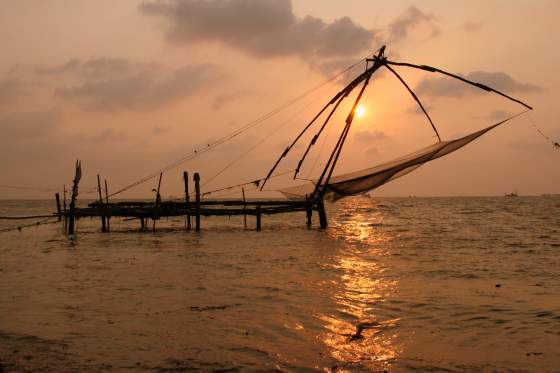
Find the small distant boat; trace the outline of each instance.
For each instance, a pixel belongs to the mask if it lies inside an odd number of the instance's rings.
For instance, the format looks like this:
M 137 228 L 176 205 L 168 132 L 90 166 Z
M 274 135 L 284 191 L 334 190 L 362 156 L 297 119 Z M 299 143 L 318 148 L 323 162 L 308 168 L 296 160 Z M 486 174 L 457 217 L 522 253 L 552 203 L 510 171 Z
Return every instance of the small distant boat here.
M 513 192 L 511 193 L 505 193 L 504 196 L 507 197 L 518 197 L 518 196 L 517 192 Z

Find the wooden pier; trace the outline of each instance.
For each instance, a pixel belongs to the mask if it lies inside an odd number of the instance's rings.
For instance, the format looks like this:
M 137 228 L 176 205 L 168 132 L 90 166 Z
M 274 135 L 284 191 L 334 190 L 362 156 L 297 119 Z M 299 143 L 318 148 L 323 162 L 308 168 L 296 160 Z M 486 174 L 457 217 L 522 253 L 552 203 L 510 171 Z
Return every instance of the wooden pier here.
M 160 195 L 161 177 L 159 181 L 155 201 L 109 201 L 107 185 L 105 181 L 105 199 L 103 196 L 100 178 L 98 174 L 98 190 L 99 200 L 91 203 L 86 207 L 76 207 L 76 203 L 81 175 L 81 163 L 76 163 L 76 172 L 69 209 L 61 208 L 59 194 L 56 195 L 57 213 L 53 215 L 64 219 L 68 234 L 75 234 L 75 219 L 96 217 L 100 218 L 100 230 L 105 233 L 110 231 L 109 221 L 113 218 L 122 218 L 126 220 L 138 220 L 140 231 L 147 230 L 147 222 L 152 221 L 152 229 L 156 230 L 156 221 L 163 218 L 185 216 L 185 228 L 188 230 L 192 229 L 192 220 L 194 220 L 194 231 L 200 231 L 202 222 L 200 217 L 221 216 L 244 216 L 245 225 L 246 227 L 247 216 L 254 216 L 256 223 L 255 230 L 260 232 L 262 225 L 262 216 L 267 215 L 302 212 L 306 217 L 301 220 L 306 222 L 307 227 L 311 227 L 313 211 L 318 211 L 319 225 L 322 230 L 328 226 L 323 200 L 316 201 L 311 199 L 295 200 L 246 200 L 243 192 L 243 199 L 238 200 L 202 199 L 200 184 L 201 177 L 197 172 L 193 174 L 194 191 L 194 201 L 189 192 L 188 172 L 183 173 L 185 193 L 184 200 L 177 200 L 163 201 Z

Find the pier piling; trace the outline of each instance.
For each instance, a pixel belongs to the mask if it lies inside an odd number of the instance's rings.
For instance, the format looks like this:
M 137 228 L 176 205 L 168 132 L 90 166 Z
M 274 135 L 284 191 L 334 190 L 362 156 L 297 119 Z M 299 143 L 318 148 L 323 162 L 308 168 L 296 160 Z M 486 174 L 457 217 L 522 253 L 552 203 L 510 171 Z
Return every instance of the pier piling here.
M 261 209 L 260 205 L 257 205 L 255 210 L 256 216 L 256 231 L 261 231 Z
M 200 178 L 199 173 L 194 173 L 194 177 L 193 177 L 195 185 L 195 208 L 196 212 L 195 223 L 195 231 L 198 232 L 200 231 L 200 212 L 201 214 L 200 207 Z
M 184 171 L 186 172 L 183 172 L 184 183 L 185 197 L 185 201 L 187 210 L 186 219 L 186 229 L 189 230 L 191 229 L 191 217 L 189 212 L 190 206 L 189 187 L 188 176 L 188 172 Z
M 105 178 L 104 182 L 105 188 L 105 207 L 107 211 L 109 204 L 109 195 L 107 181 Z M 106 218 L 107 228 L 107 232 L 110 232 L 110 216 L 107 216 Z
M 321 198 L 317 203 L 319 218 L 320 224 L 320 228 L 322 229 L 326 229 L 328 225 L 327 216 L 325 211 L 324 202 Z
M 97 173 L 98 190 L 100 207 L 103 207 L 104 204 L 103 201 L 101 186 L 100 179 L 100 175 L 98 174 Z M 105 216 L 103 213 L 101 216 L 102 228 L 102 232 L 106 232 L 107 231 L 106 227 L 106 223 Z
M 62 219 L 62 215 L 60 201 L 60 196 L 58 192 L 55 194 L 56 202 L 58 217 L 58 221 L 61 221 Z

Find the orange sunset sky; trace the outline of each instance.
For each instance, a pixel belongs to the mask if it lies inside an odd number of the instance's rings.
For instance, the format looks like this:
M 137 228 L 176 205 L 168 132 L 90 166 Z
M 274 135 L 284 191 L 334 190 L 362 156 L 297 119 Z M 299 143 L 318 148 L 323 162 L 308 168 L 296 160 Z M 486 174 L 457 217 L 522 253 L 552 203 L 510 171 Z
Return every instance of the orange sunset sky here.
M 98 172 L 114 191 L 200 149 L 305 92 L 386 44 L 388 59 L 431 65 L 488 84 L 532 105 L 535 110 L 496 129 L 452 155 L 436 161 L 375 191 L 373 195 L 499 195 L 516 190 L 519 194 L 560 193 L 560 152 L 534 129 L 532 122 L 554 141 L 560 140 L 560 54 L 558 47 L 560 1 L 470 1 L 272 0 L 170 0 L 166 1 L 100 0 L 5 0 L 0 2 L 0 146 L 1 198 L 51 198 L 53 192 L 71 184 L 75 159 L 83 161 L 82 199 L 89 197 Z M 264 177 L 278 155 L 320 107 L 351 78 L 346 74 L 240 136 L 164 174 L 162 189 L 163 198 L 182 195 L 182 171 L 201 172 L 203 192 Z M 396 79 L 385 72 L 378 73 L 363 98 L 364 116 L 356 119 L 335 173 L 342 173 L 369 167 L 421 148 L 437 140 L 425 118 L 416 110 L 415 103 Z M 520 105 L 430 73 L 401 68 L 397 69 L 421 98 L 445 140 L 483 128 L 523 109 Z M 316 147 L 303 176 L 310 178 L 317 176 L 350 108 L 346 105 L 334 121 L 325 142 Z M 152 179 L 121 197 L 149 197 L 158 180 Z M 279 166 L 279 173 L 294 168 L 309 137 Z M 272 197 L 275 188 L 294 184 L 289 178 L 276 178 L 266 187 Z M 366 66 L 362 62 L 350 72 L 358 75 Z M 11 186 L 41 187 L 44 191 L 11 188 Z M 223 168 L 236 159 L 231 168 Z

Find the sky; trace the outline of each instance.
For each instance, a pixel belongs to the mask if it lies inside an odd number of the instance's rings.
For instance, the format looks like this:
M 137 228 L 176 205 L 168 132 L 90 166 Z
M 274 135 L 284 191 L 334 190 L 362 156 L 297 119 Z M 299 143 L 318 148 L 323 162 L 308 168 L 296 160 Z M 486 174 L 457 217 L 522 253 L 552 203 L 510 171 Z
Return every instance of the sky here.
M 376 196 L 500 195 L 515 191 L 526 196 L 560 192 L 560 152 L 536 130 L 535 126 L 554 141 L 560 141 L 560 52 L 557 47 L 559 1 L 455 1 L 285 0 L 50 0 L 0 0 L 0 156 L 0 198 L 47 198 L 71 184 L 76 159 L 81 159 L 83 171 L 80 198 L 94 198 L 98 174 L 109 183 L 109 192 L 117 191 L 183 159 L 190 159 L 164 172 L 162 183 L 163 198 L 183 196 L 182 171 L 199 172 L 204 193 L 264 177 L 282 151 L 313 116 L 350 79 L 365 70 L 364 59 L 384 44 L 387 57 L 392 60 L 435 66 L 494 87 L 533 106 L 535 110 L 496 129 L 457 152 L 429 164 L 372 192 Z M 378 72 L 363 96 L 364 117 L 356 118 L 334 174 L 339 174 L 369 167 L 412 152 L 438 140 L 405 88 L 387 71 Z M 476 131 L 523 110 L 520 105 L 433 74 L 400 67 L 399 72 L 424 103 L 445 141 Z M 305 163 L 302 178 L 313 179 L 320 172 L 350 109 L 345 103 Z M 274 178 L 260 194 L 247 185 L 248 196 L 280 196 L 274 190 L 303 182 L 287 176 Z M 117 196 L 125 198 L 152 197 L 158 178 L 153 178 Z M 278 173 L 293 171 L 314 129 L 279 166 Z M 207 152 L 209 145 L 251 123 L 253 127 Z M 292 104 L 261 123 L 251 122 L 288 103 Z M 239 187 L 213 194 L 222 197 L 240 197 Z M 355 63 L 354 67 L 342 75 L 337 74 Z

